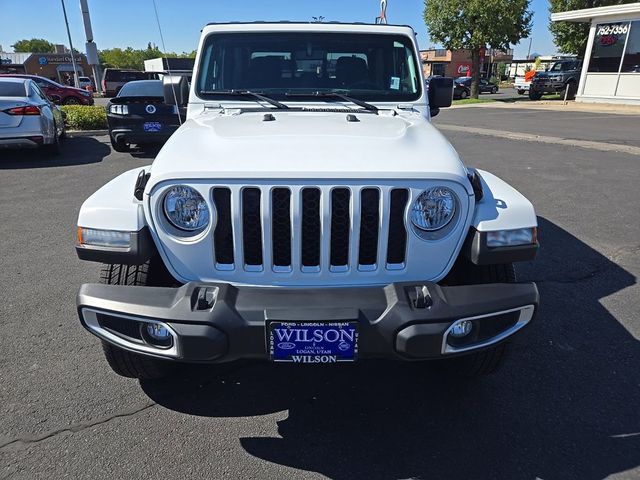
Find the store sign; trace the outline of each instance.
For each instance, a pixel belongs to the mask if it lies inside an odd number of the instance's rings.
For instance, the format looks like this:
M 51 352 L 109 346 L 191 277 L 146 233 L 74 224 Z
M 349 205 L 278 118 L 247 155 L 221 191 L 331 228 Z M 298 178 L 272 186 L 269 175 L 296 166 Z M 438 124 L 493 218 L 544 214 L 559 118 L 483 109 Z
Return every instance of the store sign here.
M 600 45 L 606 47 L 616 45 L 621 38 L 624 40 L 626 34 L 628 33 L 629 27 L 629 23 L 617 23 L 615 24 L 611 24 L 599 25 L 596 32 L 597 41 L 598 41 Z
M 43 55 L 38 58 L 39 65 L 56 64 L 68 64 L 72 63 L 72 56 L 68 54 L 46 54 L 48 55 Z M 76 55 L 74 60 L 78 63 L 81 63 L 83 59 L 81 55 Z
M 469 64 L 458 64 L 456 71 L 457 71 L 458 76 L 471 76 L 471 65 Z

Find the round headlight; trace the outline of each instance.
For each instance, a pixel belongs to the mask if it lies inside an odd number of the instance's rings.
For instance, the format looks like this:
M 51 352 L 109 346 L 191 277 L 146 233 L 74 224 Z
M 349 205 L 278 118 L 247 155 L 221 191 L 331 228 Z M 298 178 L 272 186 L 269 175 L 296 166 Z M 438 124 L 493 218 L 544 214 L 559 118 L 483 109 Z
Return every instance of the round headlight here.
M 170 223 L 179 229 L 189 231 L 195 231 L 204 229 L 209 224 L 210 218 L 210 214 L 208 206 L 202 196 L 194 189 L 188 186 L 180 185 L 169 189 L 166 194 L 164 200 L 164 208 L 165 214 Z
M 435 231 L 444 227 L 453 219 L 456 208 L 456 201 L 454 192 L 446 187 L 433 187 L 421 193 L 414 203 L 412 209 L 411 216 L 411 220 L 414 226 L 423 231 Z

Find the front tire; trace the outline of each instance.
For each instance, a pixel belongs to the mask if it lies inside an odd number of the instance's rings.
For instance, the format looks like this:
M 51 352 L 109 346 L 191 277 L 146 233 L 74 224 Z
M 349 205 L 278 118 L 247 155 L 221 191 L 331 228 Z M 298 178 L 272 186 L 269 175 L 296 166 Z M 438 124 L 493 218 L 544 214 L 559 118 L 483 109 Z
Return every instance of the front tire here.
M 568 89 L 567 96 L 567 100 L 574 100 L 576 96 L 578 87 L 575 81 L 571 81 L 567 83 L 566 89 Z
M 508 342 L 504 342 L 478 352 L 458 357 L 445 360 L 443 365 L 445 372 L 454 374 L 459 376 L 472 377 L 489 375 L 495 373 L 501 366 L 508 350 Z M 486 265 L 488 266 L 465 265 L 463 276 L 466 278 L 465 284 L 512 283 L 516 283 L 516 276 L 514 266 L 511 264 Z
M 153 358 L 133 353 L 103 341 L 102 346 L 106 361 L 115 373 L 124 377 L 142 379 L 158 379 L 166 377 L 172 373 L 175 364 L 168 361 Z M 142 265 L 129 265 L 105 264 L 101 272 L 100 283 L 112 285 L 143 286 L 158 286 L 167 282 L 163 277 L 165 271 L 160 258 L 156 257 Z
M 540 92 L 534 91 L 530 89 L 529 92 L 529 99 L 535 101 L 540 100 L 542 97 L 542 93 Z
M 469 95 L 470 94 L 466 91 L 468 90 L 463 90 L 460 94 L 460 99 L 466 99 Z
M 70 96 L 66 98 L 63 103 L 65 105 L 79 105 L 80 103 L 80 102 L 76 97 Z

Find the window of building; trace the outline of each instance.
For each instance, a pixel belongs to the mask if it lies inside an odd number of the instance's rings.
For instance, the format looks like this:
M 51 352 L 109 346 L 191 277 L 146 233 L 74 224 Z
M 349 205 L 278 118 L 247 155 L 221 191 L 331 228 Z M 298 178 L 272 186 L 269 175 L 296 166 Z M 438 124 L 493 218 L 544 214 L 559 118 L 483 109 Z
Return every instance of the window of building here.
M 623 60 L 621 72 L 629 73 L 631 72 L 636 73 L 640 73 L 640 20 L 632 21 L 630 31 L 628 34 L 627 47 Z
M 596 32 L 589 65 L 588 72 L 602 72 L 617 73 L 620 67 L 626 39 L 629 32 L 630 26 L 630 22 L 616 22 L 618 23 L 598 24 L 596 27 Z
M 435 52 L 435 57 L 446 57 L 447 53 L 447 50 L 445 49 L 436 49 Z
M 445 64 L 443 63 L 434 63 L 432 66 L 432 75 L 437 76 L 445 76 Z

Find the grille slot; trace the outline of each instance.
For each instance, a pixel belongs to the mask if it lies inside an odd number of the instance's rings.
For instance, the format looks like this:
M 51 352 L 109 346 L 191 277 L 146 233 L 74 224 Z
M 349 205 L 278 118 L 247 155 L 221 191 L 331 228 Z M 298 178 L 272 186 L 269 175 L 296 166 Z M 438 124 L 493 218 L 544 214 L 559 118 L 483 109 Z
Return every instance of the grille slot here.
M 217 222 L 214 234 L 214 244 L 216 263 L 220 265 L 232 265 L 234 262 L 233 237 L 231 209 L 231 191 L 227 188 L 215 188 L 213 191 L 213 198 L 217 214 Z
M 389 213 L 389 227 L 387 257 L 387 264 L 392 265 L 404 264 L 406 257 L 407 234 L 404 222 L 404 216 L 409 196 L 407 189 L 394 189 L 391 191 Z
M 244 188 L 242 191 L 242 211 L 243 241 L 244 261 L 246 265 L 255 267 L 263 264 L 262 230 L 261 217 L 261 192 L 259 188 Z
M 301 233 L 301 261 L 303 267 L 319 267 L 320 263 L 320 241 L 321 231 L 320 202 L 321 196 L 319 188 L 304 188 L 302 191 L 302 210 Z
M 272 192 L 272 209 L 271 213 L 272 221 L 272 237 L 273 259 L 273 265 L 277 267 L 291 267 L 291 240 L 292 236 L 291 217 L 291 191 L 287 188 L 275 188 Z
M 349 262 L 350 219 L 350 191 L 346 188 L 334 188 L 331 192 L 331 243 L 330 262 L 331 266 L 347 266 Z
M 376 264 L 380 226 L 380 193 L 378 189 L 372 188 L 366 188 L 361 190 L 361 218 L 359 248 L 359 265 L 372 266 Z

